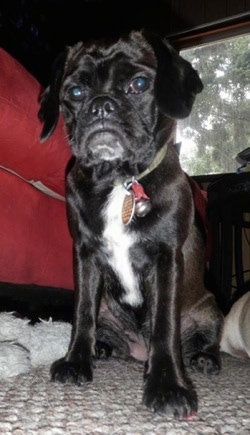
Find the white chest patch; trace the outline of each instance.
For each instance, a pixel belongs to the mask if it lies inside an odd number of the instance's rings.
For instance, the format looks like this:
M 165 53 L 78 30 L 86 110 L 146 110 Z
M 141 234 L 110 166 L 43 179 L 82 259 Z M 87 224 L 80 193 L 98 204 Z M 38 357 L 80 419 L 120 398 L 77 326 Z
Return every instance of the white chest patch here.
M 130 231 L 122 222 L 122 209 L 123 203 L 126 193 L 124 188 L 121 184 L 115 187 L 111 193 L 106 207 L 104 211 L 105 227 L 104 226 L 103 238 L 108 258 L 109 263 L 115 272 L 123 287 L 125 292 L 123 296 L 122 301 L 132 306 L 140 306 L 143 300 L 139 287 L 138 277 L 136 277 L 131 264 L 129 250 L 136 242 L 136 234 Z

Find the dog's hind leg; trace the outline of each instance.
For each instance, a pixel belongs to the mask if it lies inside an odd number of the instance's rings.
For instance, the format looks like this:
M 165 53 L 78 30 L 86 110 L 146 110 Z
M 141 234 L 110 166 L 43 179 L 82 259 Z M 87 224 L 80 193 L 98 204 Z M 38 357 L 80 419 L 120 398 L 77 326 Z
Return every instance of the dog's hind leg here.
M 103 298 L 99 313 L 97 325 L 96 350 L 96 358 L 107 358 L 112 355 L 112 356 L 125 359 L 132 357 L 137 360 L 146 361 L 148 356 L 148 350 L 147 345 L 143 336 L 137 327 L 135 317 L 132 311 L 125 310 L 114 300 L 109 300 L 109 304 Z M 108 305 L 112 305 L 111 309 Z
M 130 351 L 126 337 L 123 330 L 118 326 L 112 322 L 102 318 L 100 322 L 98 322 L 97 332 L 96 349 L 96 357 L 99 359 L 105 359 L 111 356 L 116 356 L 121 358 L 126 359 L 130 356 Z
M 222 315 L 216 306 L 212 296 L 208 296 L 198 307 L 182 318 L 182 331 L 181 335 L 182 341 L 182 355 L 185 366 L 190 367 L 193 371 L 197 371 L 209 374 L 217 374 L 221 367 L 220 351 L 219 346 L 223 321 L 223 317 Z
M 95 345 L 96 357 L 98 359 L 105 359 L 109 358 L 112 354 L 113 349 L 112 348 L 111 346 L 103 341 L 99 340 L 97 340 Z

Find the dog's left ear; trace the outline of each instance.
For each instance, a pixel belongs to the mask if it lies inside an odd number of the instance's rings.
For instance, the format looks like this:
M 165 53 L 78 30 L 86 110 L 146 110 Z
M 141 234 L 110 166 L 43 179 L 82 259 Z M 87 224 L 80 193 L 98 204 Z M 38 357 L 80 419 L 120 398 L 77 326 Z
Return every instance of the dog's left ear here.
M 64 50 L 57 58 L 52 67 L 51 80 L 50 84 L 43 94 L 41 98 L 40 104 L 41 104 L 38 114 L 39 119 L 43 122 L 43 126 L 42 131 L 40 137 L 41 142 L 45 141 L 51 136 L 55 129 L 58 122 L 60 109 L 59 94 L 64 71 L 64 67 L 67 56 L 68 50 Z
M 151 35 L 146 38 L 154 50 L 158 63 L 155 84 L 155 92 L 156 100 L 161 111 L 172 118 L 181 119 L 187 117 L 190 113 L 197 93 L 201 92 L 203 88 L 202 82 L 196 70 L 192 67 L 191 63 L 182 58 L 166 40 L 163 40 L 156 36 Z

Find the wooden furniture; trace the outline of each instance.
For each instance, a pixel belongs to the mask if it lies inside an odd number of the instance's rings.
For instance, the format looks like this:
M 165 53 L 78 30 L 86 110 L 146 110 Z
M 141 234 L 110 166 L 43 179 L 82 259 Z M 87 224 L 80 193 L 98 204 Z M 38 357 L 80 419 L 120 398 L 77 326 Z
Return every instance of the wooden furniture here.
M 210 274 L 218 304 L 225 315 L 229 311 L 232 301 L 232 278 L 235 273 L 236 291 L 239 295 L 243 290 L 246 284 L 246 271 L 244 255 L 250 258 L 249 238 L 244 237 L 244 233 L 250 226 L 249 216 L 246 214 L 250 212 L 250 172 L 224 175 L 220 178 L 208 186 L 208 213 L 212 237 L 212 253 L 210 263 Z M 247 245 L 243 256 L 243 239 Z

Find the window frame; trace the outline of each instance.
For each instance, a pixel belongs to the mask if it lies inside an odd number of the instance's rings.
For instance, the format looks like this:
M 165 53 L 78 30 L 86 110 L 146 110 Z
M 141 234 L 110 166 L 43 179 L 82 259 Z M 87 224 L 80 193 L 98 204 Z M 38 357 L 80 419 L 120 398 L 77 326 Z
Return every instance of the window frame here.
M 167 38 L 171 44 L 179 53 L 179 51 L 208 43 L 214 42 L 225 39 L 235 36 L 239 36 L 245 34 L 250 33 L 250 12 L 248 13 L 240 14 L 232 17 L 198 26 L 190 30 L 169 35 Z

